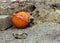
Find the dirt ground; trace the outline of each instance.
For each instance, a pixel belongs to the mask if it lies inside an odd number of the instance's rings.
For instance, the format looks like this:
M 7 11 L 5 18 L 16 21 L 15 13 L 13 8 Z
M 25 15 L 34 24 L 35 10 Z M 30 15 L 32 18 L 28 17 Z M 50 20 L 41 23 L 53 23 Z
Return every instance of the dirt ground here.
M 60 12 L 59 14 L 60 10 L 60 4 L 59 3 L 55 3 L 49 4 L 42 2 L 21 2 L 19 3 L 13 2 L 11 3 L 1 3 L 0 6 L 0 15 L 9 15 L 7 14 L 12 15 L 14 13 L 16 13 L 23 10 L 24 11 L 30 12 L 31 14 L 31 19 L 32 17 L 31 21 L 32 20 L 31 22 L 34 22 L 31 24 L 35 24 L 34 25 L 38 23 L 39 25 L 39 23 L 50 22 L 54 22 L 59 24 L 60 22 Z M 27 6 L 27 7 L 26 8 L 26 6 Z
M 16 13 L 23 10 L 26 11 L 30 12 L 31 14 L 31 22 L 27 28 L 25 29 L 18 29 L 15 27 L 14 26 L 4 31 L 0 31 L 0 43 L 60 43 L 60 4 L 58 3 L 47 4 L 43 2 L 32 2 L 34 3 L 30 2 L 24 2 L 18 3 L 14 2 L 12 3 L 1 3 L 0 6 L 0 15 L 4 15 L 2 14 L 7 15 L 9 15 L 7 14 L 12 15 L 14 13 Z M 21 34 L 22 33 L 27 33 L 28 35 L 26 39 L 15 39 L 13 35 L 13 33 L 16 34 L 17 33 Z M 26 6 L 27 6 L 27 7 L 26 8 Z

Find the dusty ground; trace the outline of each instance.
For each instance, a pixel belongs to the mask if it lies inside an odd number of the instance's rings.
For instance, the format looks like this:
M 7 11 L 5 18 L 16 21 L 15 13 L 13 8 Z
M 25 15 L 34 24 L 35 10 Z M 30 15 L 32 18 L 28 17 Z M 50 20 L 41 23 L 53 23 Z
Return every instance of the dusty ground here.
M 50 4 L 49 2 L 49 4 L 42 2 L 22 2 L 18 3 L 15 2 L 11 3 L 1 3 L 0 6 L 0 15 L 9 15 L 7 14 L 12 15 L 14 13 L 16 13 L 23 10 L 23 11 L 27 11 L 30 12 L 33 20 L 33 24 L 36 23 L 34 24 L 38 23 L 51 22 L 55 22 L 59 24 L 60 22 L 60 12 L 59 14 L 60 10 L 60 4 L 58 3 L 54 3 Z M 26 6 L 27 6 L 27 7 L 26 8 Z
M 54 23 L 44 23 L 40 25 L 39 24 L 31 28 L 23 29 L 24 30 L 20 29 L 17 29 L 13 27 L 5 31 L 0 32 L 0 43 L 60 43 L 60 26 L 58 24 Z M 23 33 L 27 33 L 28 35 L 29 36 L 25 39 L 15 39 L 12 34 L 14 33 L 21 33 L 19 34 Z
M 37 3 L 37 2 L 32 3 L 32 2 L 27 2 L 26 4 L 24 1 L 23 4 L 22 3 L 2 3 L 0 4 L 0 13 L 1 15 L 3 14 L 6 15 L 6 14 L 9 14 L 12 15 L 13 12 L 15 13 L 22 10 L 27 11 L 31 13 L 31 16 L 32 16 L 31 22 L 30 25 L 31 27 L 28 26 L 26 29 L 18 29 L 14 27 L 14 26 L 8 29 L 8 30 L 5 30 L 5 31 L 0 31 L 0 43 L 60 43 L 60 13 L 59 12 L 60 12 L 60 4 L 59 3 L 54 3 L 54 4 L 46 4 L 46 3 L 43 3 L 43 2 L 41 3 L 41 2 Z M 28 35 L 26 39 L 16 39 L 13 37 L 13 35 L 12 35 L 13 33 L 27 33 Z M 26 8 L 24 8 L 26 5 L 29 5 L 29 7 Z M 7 8 L 6 6 L 8 6 Z M 30 6 L 32 6 L 32 8 Z M 31 9 L 33 9 L 32 11 Z M 7 13 L 7 11 L 9 12 Z M 7 4 L 9 4 L 7 5 Z M 21 5 L 22 4 L 22 5 Z M 3 6 L 3 7 L 2 7 Z M 23 9 L 24 8 L 24 9 Z

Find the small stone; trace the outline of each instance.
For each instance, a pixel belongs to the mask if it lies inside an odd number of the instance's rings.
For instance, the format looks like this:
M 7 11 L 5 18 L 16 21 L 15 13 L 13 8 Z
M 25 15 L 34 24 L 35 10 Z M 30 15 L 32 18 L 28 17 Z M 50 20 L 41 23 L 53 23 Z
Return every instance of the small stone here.
M 20 34 L 14 34 L 12 35 L 16 38 L 14 39 L 26 39 L 28 35 L 27 33 L 24 33 Z
M 60 10 L 56 10 L 56 13 L 60 14 Z

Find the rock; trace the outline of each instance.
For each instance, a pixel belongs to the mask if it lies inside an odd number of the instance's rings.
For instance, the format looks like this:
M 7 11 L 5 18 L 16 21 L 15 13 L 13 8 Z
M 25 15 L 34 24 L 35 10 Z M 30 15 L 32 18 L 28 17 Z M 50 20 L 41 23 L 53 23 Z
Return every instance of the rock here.
M 13 35 L 15 38 L 16 39 L 26 39 L 28 35 L 27 33 L 18 34 L 17 32 L 17 34 L 13 34 Z
M 4 30 L 11 26 L 12 25 L 11 20 L 11 16 L 9 15 L 0 15 L 0 30 Z

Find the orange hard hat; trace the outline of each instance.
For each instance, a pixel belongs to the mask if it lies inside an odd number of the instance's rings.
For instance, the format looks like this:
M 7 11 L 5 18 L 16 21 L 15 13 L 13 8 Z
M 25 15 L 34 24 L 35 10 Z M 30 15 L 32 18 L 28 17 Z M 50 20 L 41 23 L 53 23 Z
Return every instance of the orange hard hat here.
M 23 12 L 19 12 L 15 14 L 13 14 L 12 21 L 14 25 L 15 26 L 19 28 L 23 28 L 27 26 L 29 24 L 30 20 L 30 13 L 28 12 L 21 11 Z

